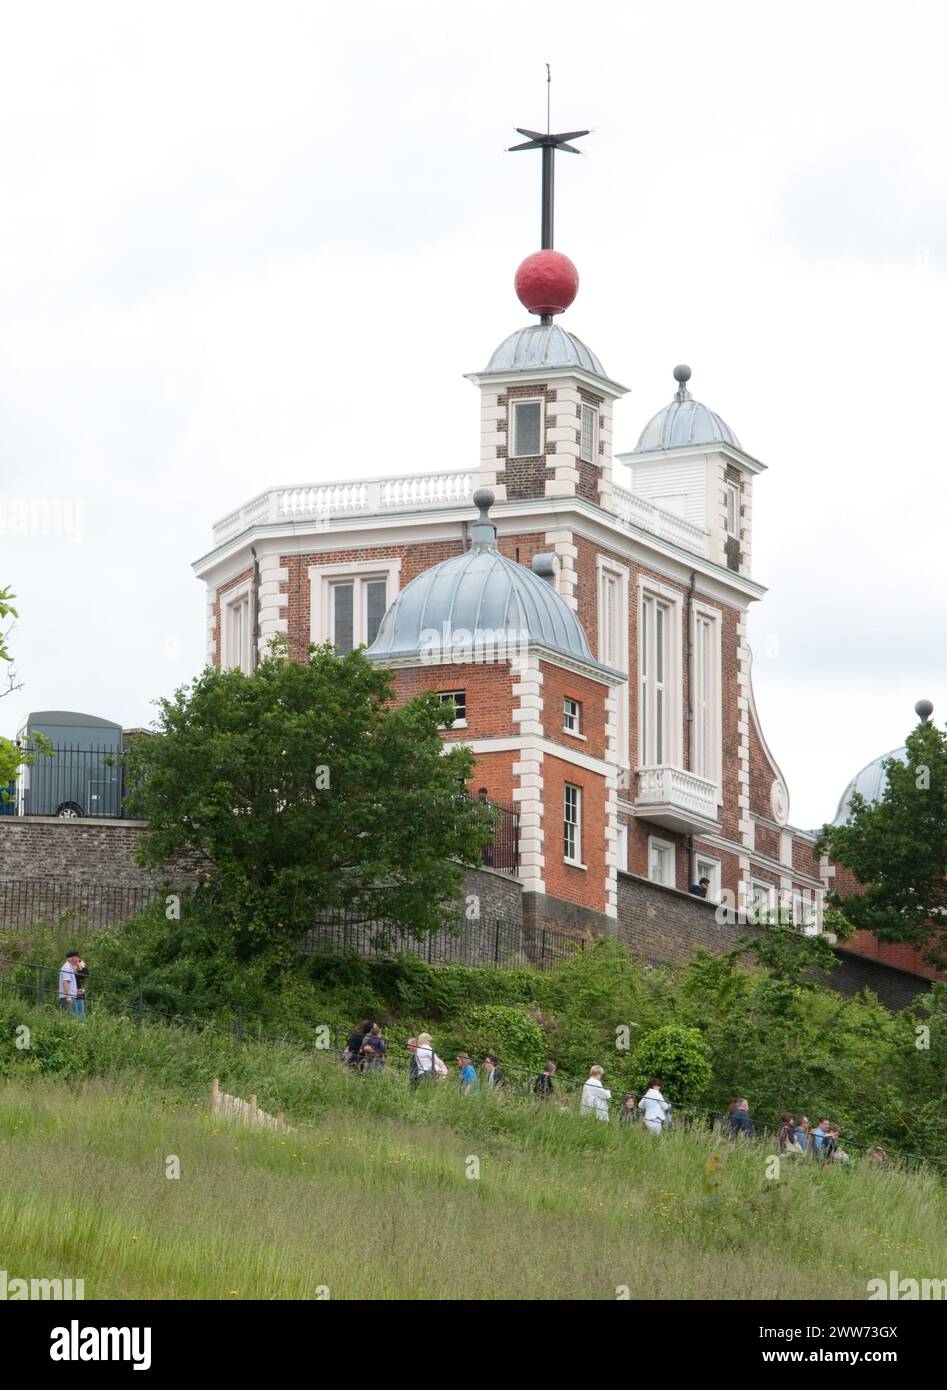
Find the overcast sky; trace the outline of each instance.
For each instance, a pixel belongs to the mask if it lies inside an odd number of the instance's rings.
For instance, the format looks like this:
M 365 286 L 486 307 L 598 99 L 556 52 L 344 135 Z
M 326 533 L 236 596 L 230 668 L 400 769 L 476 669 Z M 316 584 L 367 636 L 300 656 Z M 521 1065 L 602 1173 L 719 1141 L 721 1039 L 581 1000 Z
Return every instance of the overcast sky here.
M 617 449 L 631 449 L 644 422 L 671 396 L 673 364 L 691 363 L 693 393 L 721 414 L 768 471 L 755 484 L 753 575 L 771 590 L 751 615 L 756 696 L 767 739 L 790 784 L 792 822 L 809 828 L 831 816 L 846 780 L 871 758 L 902 743 L 923 695 L 947 718 L 944 370 L 947 300 L 946 11 L 934 4 L 594 3 L 292 3 L 288 0 L 3 4 L 0 55 L 0 582 L 16 589 L 22 616 L 13 641 L 24 689 L 0 704 L 0 732 L 11 736 L 29 709 L 73 708 L 134 725 L 151 722 L 151 701 L 191 677 L 204 661 L 205 596 L 189 565 L 209 549 L 212 522 L 269 485 L 475 466 L 479 451 L 478 392 L 464 379 L 525 316 L 511 289 L 516 264 L 538 245 L 538 156 L 503 154 L 516 126 L 545 123 L 545 61 L 552 63 L 554 129 L 594 128 L 581 159 L 559 156 L 556 244 L 579 266 L 582 289 L 564 321 L 632 391 L 616 408 Z M 19 502 L 56 502 L 59 534 L 15 535 Z

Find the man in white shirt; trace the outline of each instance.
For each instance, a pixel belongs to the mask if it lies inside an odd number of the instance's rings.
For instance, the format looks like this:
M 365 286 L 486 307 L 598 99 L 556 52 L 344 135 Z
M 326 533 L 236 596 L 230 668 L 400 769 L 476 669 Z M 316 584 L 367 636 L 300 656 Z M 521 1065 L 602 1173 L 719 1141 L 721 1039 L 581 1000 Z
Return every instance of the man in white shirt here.
M 603 1069 L 599 1066 L 592 1066 L 589 1076 L 583 1087 L 580 1108 L 580 1113 L 585 1116 L 594 1115 L 597 1119 L 607 1122 L 609 1118 L 608 1102 L 611 1097 L 611 1092 L 605 1088 L 602 1081 Z
M 76 971 L 81 957 L 77 951 L 69 951 L 59 973 L 59 1006 L 70 1012 L 74 1012 L 78 994 L 76 980 Z
M 663 1131 L 671 1108 L 660 1090 L 660 1079 L 652 1076 L 648 1089 L 640 1101 L 638 1107 L 643 1113 L 645 1127 L 650 1133 L 659 1134 Z

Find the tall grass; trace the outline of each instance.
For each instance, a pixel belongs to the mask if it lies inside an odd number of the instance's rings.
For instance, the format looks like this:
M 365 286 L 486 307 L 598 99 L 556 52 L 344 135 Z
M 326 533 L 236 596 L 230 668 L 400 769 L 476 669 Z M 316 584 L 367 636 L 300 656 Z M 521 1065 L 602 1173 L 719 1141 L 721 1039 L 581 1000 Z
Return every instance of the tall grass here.
M 867 1280 L 896 1268 L 902 1277 L 943 1278 L 947 1269 L 947 1197 L 932 1175 L 784 1161 L 778 1177 L 767 1176 L 767 1151 L 734 1147 L 703 1130 L 654 1136 L 581 1118 L 574 1109 L 510 1096 L 463 1097 L 453 1080 L 412 1091 L 398 1074 L 354 1076 L 329 1057 L 155 1026 L 101 1016 L 85 1022 L 0 1001 L 0 1072 L 0 1247 L 9 1277 L 83 1277 L 89 1298 L 313 1298 L 324 1285 L 335 1298 L 612 1298 L 625 1285 L 633 1298 L 864 1298 Z M 286 1113 L 296 1132 L 281 1136 L 215 1121 L 209 1112 L 209 1083 L 216 1074 L 227 1089 Z M 720 1155 L 719 1186 L 710 1193 L 704 1164 Z M 13 1024 L 30 1026 L 30 1049 L 14 1048 Z M 165 1176 L 171 1155 L 180 1160 L 181 1178 Z

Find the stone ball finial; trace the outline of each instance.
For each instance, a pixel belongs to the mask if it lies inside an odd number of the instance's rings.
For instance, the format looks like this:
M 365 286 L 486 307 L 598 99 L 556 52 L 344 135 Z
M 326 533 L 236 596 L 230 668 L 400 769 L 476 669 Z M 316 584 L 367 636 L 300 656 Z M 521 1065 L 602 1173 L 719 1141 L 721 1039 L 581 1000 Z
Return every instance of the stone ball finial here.
M 673 368 L 673 376 L 680 386 L 684 386 L 690 380 L 692 373 L 690 366 L 683 364 L 679 364 Z
M 933 703 L 925 698 L 917 702 L 915 706 L 915 712 L 922 722 L 927 722 L 930 718 L 933 712 Z
M 481 512 L 480 520 L 487 520 L 487 514 L 495 499 L 495 494 L 492 489 L 486 487 L 482 487 L 475 490 L 472 497 L 473 504 Z

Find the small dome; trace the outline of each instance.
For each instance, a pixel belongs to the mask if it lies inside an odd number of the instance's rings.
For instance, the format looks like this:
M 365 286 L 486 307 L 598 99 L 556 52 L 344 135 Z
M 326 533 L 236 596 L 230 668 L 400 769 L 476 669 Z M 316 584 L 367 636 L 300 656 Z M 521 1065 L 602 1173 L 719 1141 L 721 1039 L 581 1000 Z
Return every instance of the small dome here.
M 519 371 L 531 371 L 558 368 L 577 368 L 606 379 L 607 375 L 598 358 L 575 336 L 557 324 L 540 324 L 525 326 L 512 334 L 493 352 L 484 374 Z
M 644 428 L 634 451 L 641 453 L 700 445 L 724 444 L 741 449 L 738 438 L 722 418 L 700 402 L 693 399 L 685 386 L 691 375 L 690 367 L 680 366 L 675 368 L 674 375 L 680 386 L 673 400 L 653 417 Z
M 833 821 L 834 825 L 844 825 L 849 818 L 852 794 L 857 791 L 869 802 L 879 801 L 884 794 L 887 783 L 887 777 L 883 764 L 893 757 L 904 763 L 907 763 L 907 751 L 904 746 L 878 757 L 861 770 L 849 783 L 842 795 Z
M 472 548 L 423 572 L 401 591 L 384 616 L 374 643 L 367 650 L 367 656 L 376 661 L 425 655 L 430 662 L 475 660 L 479 654 L 512 655 L 531 644 L 542 645 L 596 667 L 579 619 L 550 582 L 523 565 L 502 555 L 496 547 L 495 530 L 486 513 L 494 494 L 483 488 L 473 497 L 482 514 L 472 530 Z

